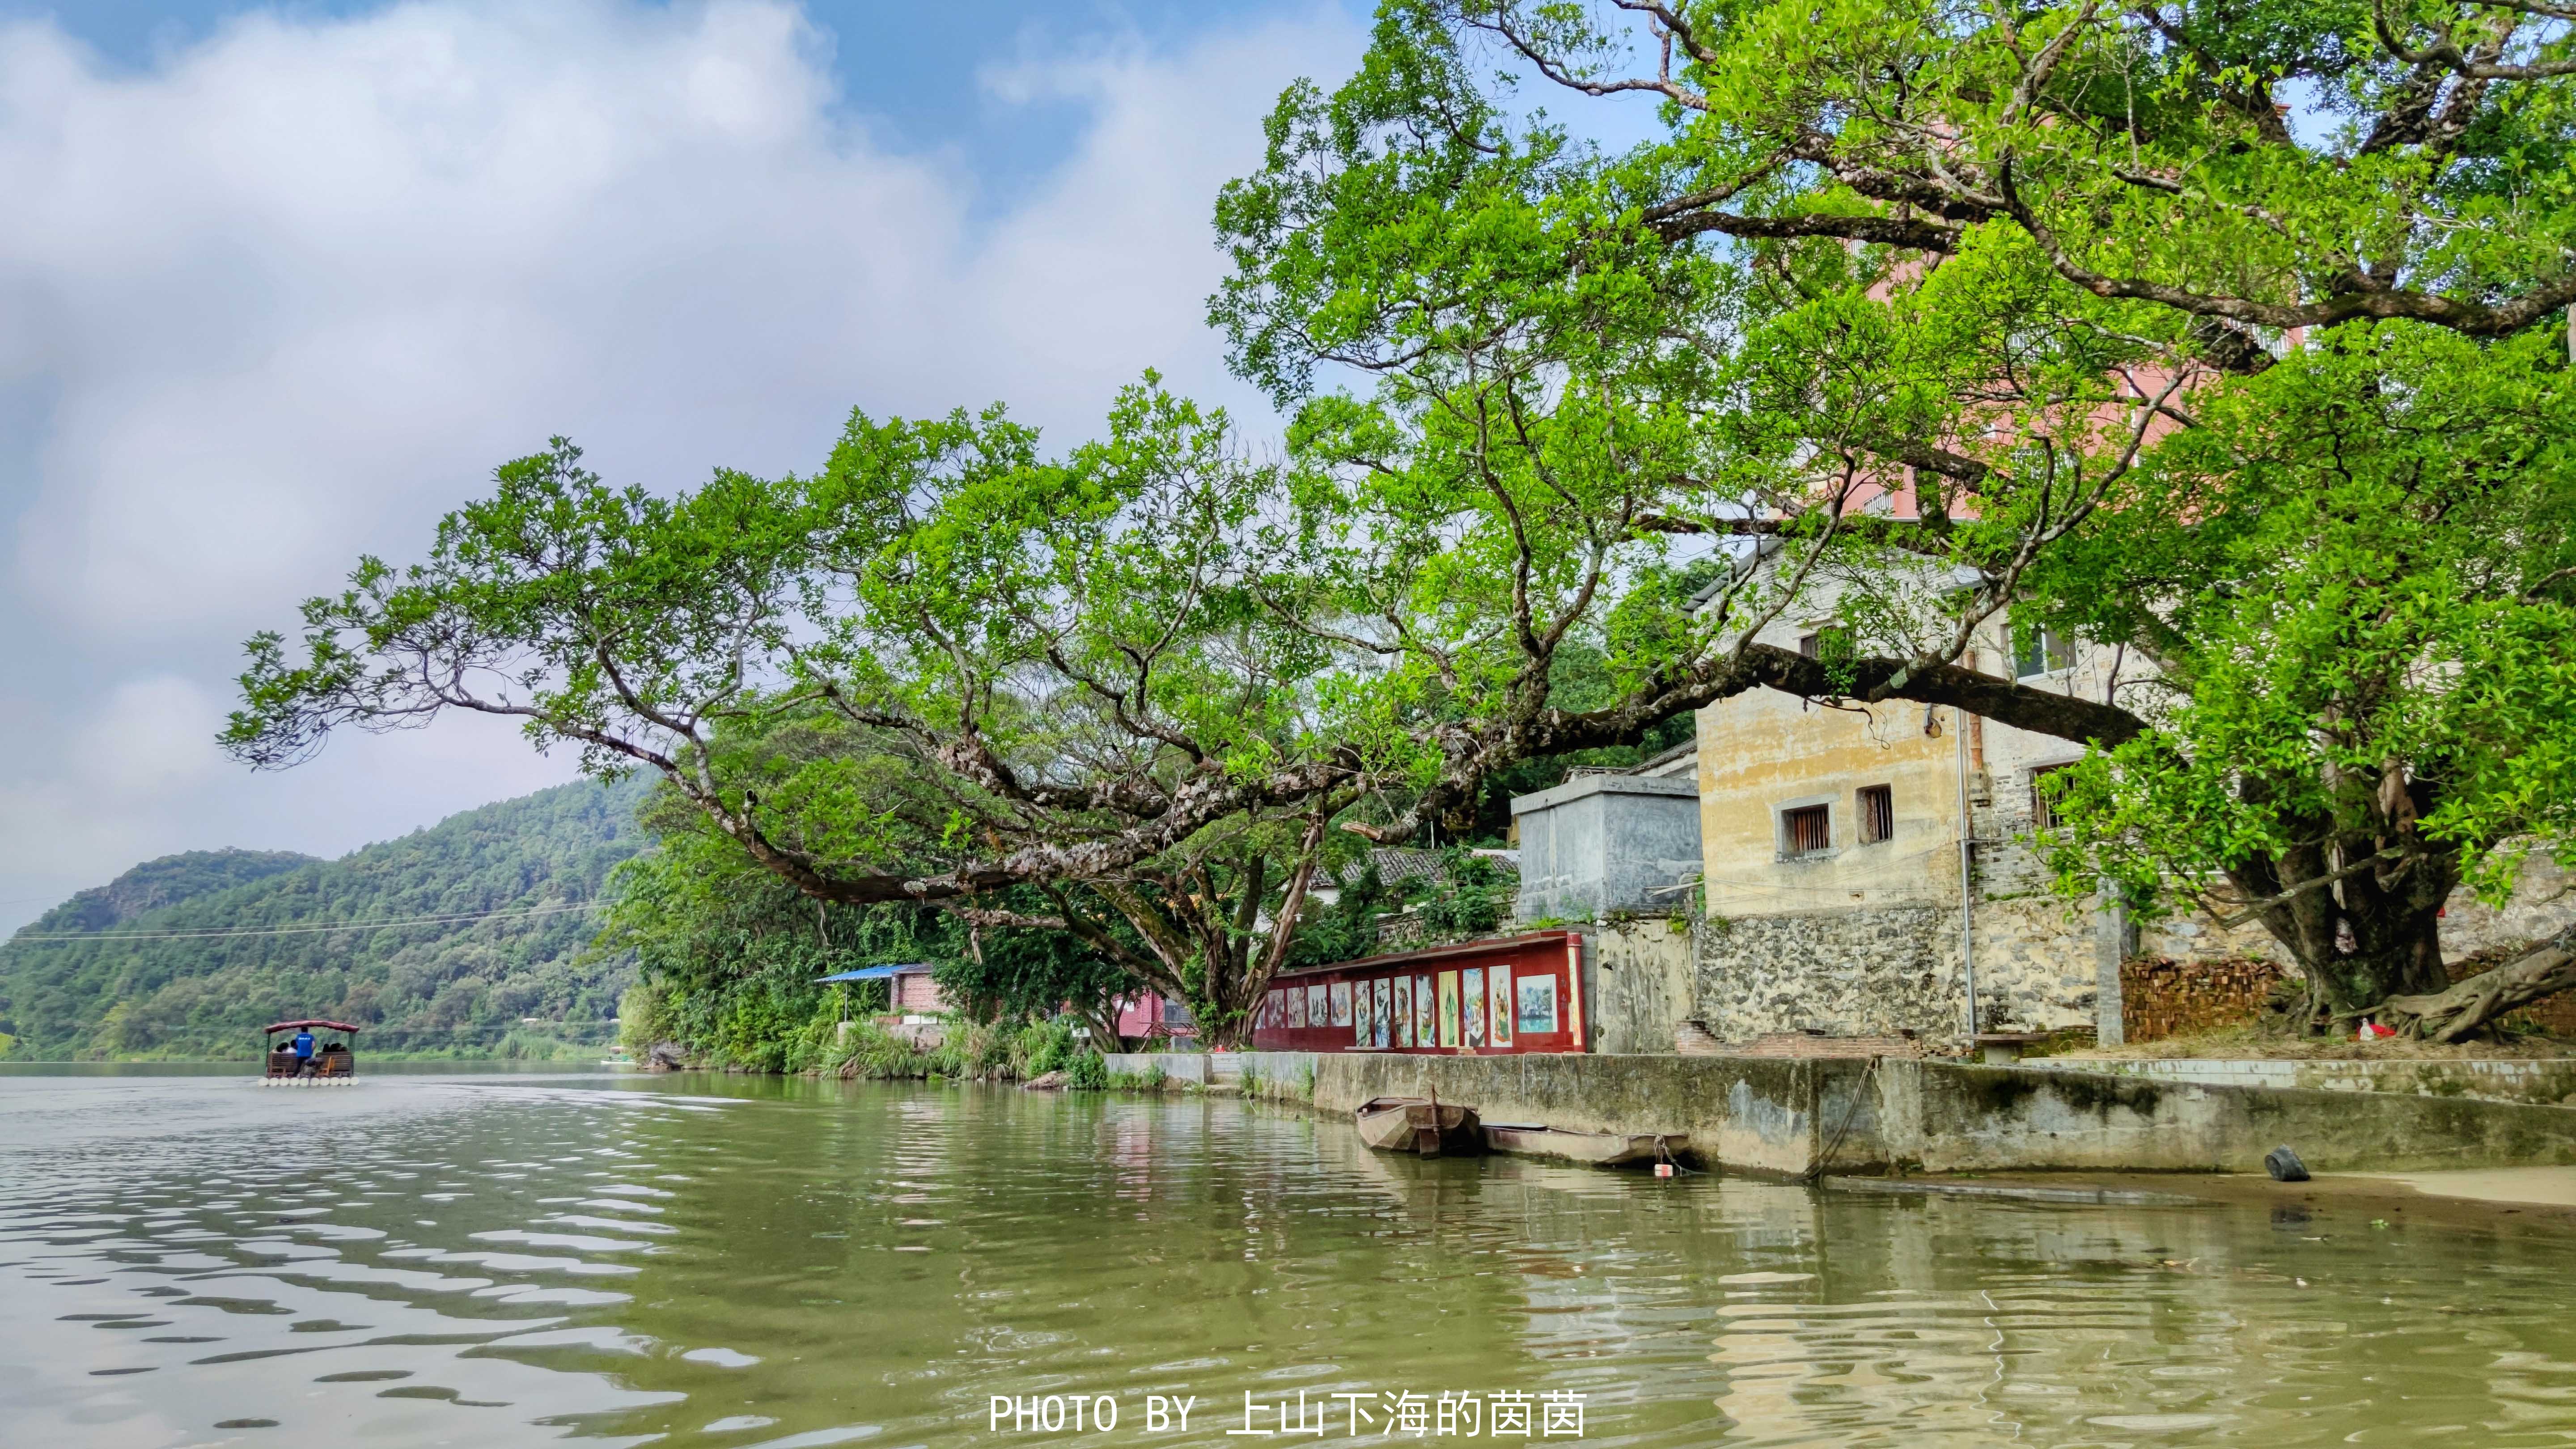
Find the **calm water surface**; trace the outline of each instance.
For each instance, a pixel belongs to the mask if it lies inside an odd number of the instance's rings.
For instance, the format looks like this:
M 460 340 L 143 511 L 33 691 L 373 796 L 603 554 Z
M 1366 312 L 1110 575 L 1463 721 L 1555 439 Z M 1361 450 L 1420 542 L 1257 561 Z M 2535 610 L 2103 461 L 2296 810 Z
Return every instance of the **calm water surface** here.
M 1000 1089 L 597 1075 L 376 1075 L 345 1091 L 261 1091 L 241 1076 L 0 1074 L 0 1438 L 13 1446 L 512 1445 L 576 1439 L 683 1446 L 1244 1444 L 1242 1404 L 1353 1391 L 1582 1393 L 1585 1442 L 1649 1445 L 2563 1444 L 2576 1439 L 2575 1240 L 2545 1231 L 2374 1228 L 2367 1216 L 2229 1209 L 2105 1209 L 1887 1200 L 1702 1176 L 1672 1182 L 1501 1160 L 1418 1162 L 1370 1155 L 1344 1125 L 1235 1102 L 1047 1096 Z M 1121 1421 L 1108 1433 L 988 1433 L 989 1396 L 1077 1393 L 1116 1400 Z M 1146 1432 L 1146 1394 L 1197 1395 L 1189 1434 Z

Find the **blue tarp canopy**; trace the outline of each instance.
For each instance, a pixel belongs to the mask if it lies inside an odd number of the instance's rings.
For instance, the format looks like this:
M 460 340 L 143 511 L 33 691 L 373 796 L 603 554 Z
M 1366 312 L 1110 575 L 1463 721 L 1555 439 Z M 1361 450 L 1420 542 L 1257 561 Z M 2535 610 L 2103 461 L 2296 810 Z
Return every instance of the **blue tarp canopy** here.
M 928 967 L 925 963 L 883 965 L 846 971 L 816 978 L 817 983 L 829 983 L 887 979 L 901 973 L 926 971 Z

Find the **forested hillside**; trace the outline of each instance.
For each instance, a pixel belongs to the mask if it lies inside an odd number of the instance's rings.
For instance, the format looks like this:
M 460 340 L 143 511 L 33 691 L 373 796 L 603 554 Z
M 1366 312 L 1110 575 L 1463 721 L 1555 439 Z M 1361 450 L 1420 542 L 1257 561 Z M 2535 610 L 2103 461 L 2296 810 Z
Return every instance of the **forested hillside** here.
M 553 908 L 600 900 L 610 870 L 646 844 L 633 820 L 641 783 L 606 787 L 585 781 L 462 813 L 416 833 L 330 861 L 255 851 L 194 852 L 144 863 L 105 886 L 82 892 L 17 933 L 0 952 L 0 1040 L 12 1059 L 248 1057 L 256 1051 L 260 1024 L 313 1014 L 366 1024 L 361 1051 L 513 1052 L 608 1039 L 619 993 L 633 980 L 632 958 L 589 953 L 597 913 Z M 367 924 L 530 910 L 497 919 L 392 925 Z

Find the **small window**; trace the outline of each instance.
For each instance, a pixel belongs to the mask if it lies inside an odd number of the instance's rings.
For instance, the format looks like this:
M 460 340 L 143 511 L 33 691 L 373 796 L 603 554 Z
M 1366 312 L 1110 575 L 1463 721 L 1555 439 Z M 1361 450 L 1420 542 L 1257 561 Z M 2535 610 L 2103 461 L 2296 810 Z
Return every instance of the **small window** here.
M 2047 830 L 2057 828 L 2059 818 L 2050 798 L 2050 789 L 2045 783 L 2048 779 L 2069 767 L 2062 764 L 2034 768 L 2031 772 L 2031 821 L 2033 830 Z
M 1866 845 L 1884 842 L 1890 839 L 1893 833 L 1892 787 L 1883 785 L 1863 788 L 1856 793 L 1860 844 Z
M 1799 640 L 1799 652 L 1805 657 L 1812 659 L 1841 659 L 1849 656 L 1852 652 L 1850 631 L 1840 626 L 1825 626 L 1817 631 L 1802 635 Z
M 2073 665 L 2072 642 L 2056 631 L 2044 628 L 2018 629 L 2014 631 L 2015 647 L 2015 671 L 2018 678 L 2027 678 L 2068 669 Z
M 1812 659 L 1821 657 L 1821 648 L 1822 636 L 1818 633 L 1809 633 L 1802 636 L 1799 641 L 1799 651 L 1802 656 Z
M 1830 806 L 1818 805 L 1781 812 L 1784 854 L 1794 857 L 1824 852 L 1831 848 Z

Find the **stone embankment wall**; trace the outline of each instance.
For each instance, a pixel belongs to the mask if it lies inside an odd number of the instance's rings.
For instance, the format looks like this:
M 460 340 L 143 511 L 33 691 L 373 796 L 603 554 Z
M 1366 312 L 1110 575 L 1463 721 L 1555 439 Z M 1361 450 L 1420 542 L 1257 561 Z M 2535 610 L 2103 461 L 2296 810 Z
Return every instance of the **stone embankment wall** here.
M 1873 1036 L 1909 1031 L 1935 1042 L 1960 1042 L 1967 1034 L 1959 913 L 1955 903 L 1915 903 L 1704 921 L 1698 933 L 1696 1018 L 1721 1040 L 1742 1041 L 1781 1031 L 1822 1030 L 1835 1035 Z M 2089 918 L 2070 920 L 2066 902 L 2044 898 L 1980 903 L 1975 920 L 1975 969 L 1980 1031 L 2050 1031 L 2093 1026 L 2099 978 Z
M 2278 945 L 2255 925 L 2221 931 L 2203 918 L 2154 922 L 2105 954 L 2106 933 L 2120 928 L 2079 904 L 2048 894 L 2036 857 L 2015 836 L 2030 829 L 2027 808 L 1981 808 L 1974 932 L 1979 1030 L 2050 1031 L 2096 1026 L 2102 976 L 2117 961 L 2123 1039 L 2132 1043 L 2253 1023 L 2275 981 L 2293 970 Z M 1933 1042 L 1956 1042 L 1966 1034 L 1955 879 L 1945 899 L 1703 921 L 1696 931 L 1695 1016 L 1719 1039 L 1738 1043 L 1776 1032 L 1820 1029 L 1836 1035 L 1870 1036 L 1910 1030 Z M 2576 888 L 2553 863 L 2536 859 L 2504 909 L 2488 907 L 2462 891 L 2448 905 L 2442 932 L 2454 979 L 2485 969 L 2511 953 L 2576 921 Z M 2576 992 L 2508 1017 L 2510 1028 L 2576 1038 Z
M 2317 1170 L 2388 1170 L 2576 1163 L 2576 1110 L 2451 1096 L 2380 1094 L 2360 1109 L 2351 1092 L 2165 1081 L 2090 1072 L 1970 1066 L 1936 1061 L 1584 1056 L 1427 1057 L 1352 1053 L 1316 1056 L 1312 1105 L 1336 1115 L 1380 1095 L 1430 1096 L 1469 1105 L 1491 1120 L 1540 1123 L 1583 1132 L 1686 1134 L 1699 1157 L 1726 1168 L 1795 1177 L 1815 1172 L 2073 1170 L 2254 1172 L 2269 1149 L 2288 1142 Z
M 1993 1068 L 1927 1060 L 1575 1055 L 1428 1057 L 1348 1052 L 1114 1055 L 1113 1072 L 1161 1071 L 1169 1081 L 1238 1084 L 1253 1077 L 1257 1096 L 1305 1103 L 1336 1117 L 1379 1095 L 1433 1096 L 1474 1107 L 1488 1120 L 1539 1123 L 1576 1131 L 1686 1135 L 1700 1160 L 1734 1170 L 1794 1177 L 1824 1172 L 2077 1170 L 2258 1172 L 2264 1152 L 2287 1142 L 2321 1172 L 2576 1164 L 2576 1110 L 2542 1103 L 2576 1091 L 2576 1063 L 2236 1063 L 2276 1070 L 2216 1079 L 2153 1070 L 2222 1064 L 2131 1063 L 2126 1073 L 2042 1067 Z
M 2036 1069 L 2104 1072 L 2168 1082 L 2476 1098 L 2495 1101 L 2576 1107 L 2576 1059 L 2336 1059 L 2314 1060 L 2174 1058 L 2164 1059 L 2100 1059 L 2072 1057 L 2032 1059 L 2027 1064 Z
M 2351 1092 L 2169 1082 L 2101 1073 L 1979 1067 L 1915 1061 L 1881 1061 L 1871 1082 L 1847 1098 L 1829 1088 L 1819 1115 L 1839 1128 L 1838 1101 L 1853 1119 L 1825 1170 L 1907 1169 L 1934 1172 L 2037 1170 L 2170 1171 L 2256 1171 L 2269 1148 L 2288 1143 L 2316 1171 L 2399 1171 L 2576 1163 L 2576 1113 L 2563 1108 L 2435 1096 L 2377 1094 L 2361 1105 Z

